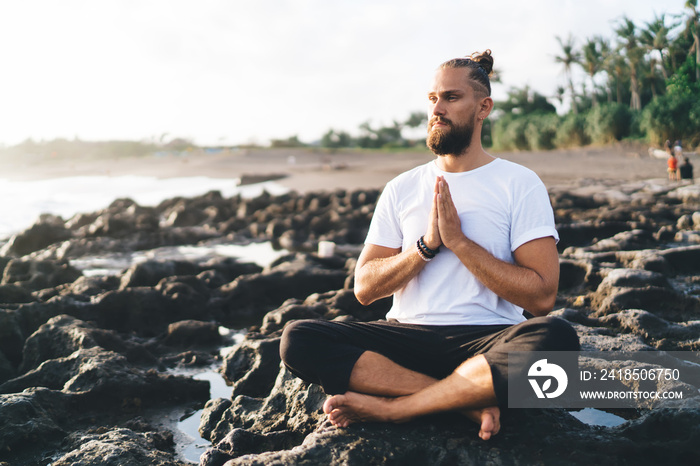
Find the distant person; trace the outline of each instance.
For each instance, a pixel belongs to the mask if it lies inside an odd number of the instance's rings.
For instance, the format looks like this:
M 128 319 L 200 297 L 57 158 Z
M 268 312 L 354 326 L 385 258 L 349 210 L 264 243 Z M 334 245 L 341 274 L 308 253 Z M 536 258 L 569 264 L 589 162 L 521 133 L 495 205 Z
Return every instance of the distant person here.
M 683 155 L 682 146 L 681 140 L 676 140 L 676 141 L 673 148 L 674 155 L 676 156 L 679 161 Z
M 689 161 L 688 157 L 684 157 L 684 163 L 680 167 L 679 171 L 681 180 L 691 180 L 691 183 L 694 183 L 693 169 L 693 165 Z
M 669 156 L 667 160 L 667 164 L 668 178 L 670 181 L 674 181 L 678 180 L 678 162 L 676 158 L 673 154 L 669 154 Z
M 279 348 L 285 365 L 295 375 L 322 386 L 330 396 L 322 407 L 332 424 L 339 427 L 366 421 L 400 422 L 438 412 L 456 411 L 480 424 L 479 436 L 486 441 L 500 430 L 500 409 L 508 405 L 508 372 L 523 373 L 524 367 L 507 363 L 509 351 L 575 351 L 580 348 L 576 331 L 563 319 L 547 316 L 555 302 L 559 277 L 558 236 L 546 187 L 532 170 L 488 154 L 481 145 L 482 125 L 493 108 L 489 77 L 494 62 L 489 51 L 447 61 L 438 68 L 428 97 L 429 117 L 427 145 L 437 157 L 389 181 L 380 197 L 355 269 L 354 291 L 359 302 L 366 305 L 393 294 L 393 306 L 383 321 L 363 322 L 300 320 L 286 325 Z
M 669 155 L 673 154 L 673 148 L 671 143 L 670 140 L 667 139 L 665 143 L 664 147 L 666 151 Z

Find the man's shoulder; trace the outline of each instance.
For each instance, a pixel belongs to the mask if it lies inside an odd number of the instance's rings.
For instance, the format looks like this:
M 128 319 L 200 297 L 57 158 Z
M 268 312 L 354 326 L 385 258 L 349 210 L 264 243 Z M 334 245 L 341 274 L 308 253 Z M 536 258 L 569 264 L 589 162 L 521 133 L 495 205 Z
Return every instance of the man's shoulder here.
M 417 166 L 402 173 L 398 175 L 394 179 L 390 180 L 388 184 L 397 185 L 401 185 L 407 183 L 412 183 L 424 176 L 431 174 L 433 170 L 434 163 L 435 162 L 431 161 L 424 164 Z
M 541 184 L 542 182 L 538 175 L 532 170 L 520 164 L 501 158 L 499 158 L 494 161 L 498 163 L 493 168 L 499 171 L 498 176 L 501 177 L 505 177 L 512 182 L 522 182 L 527 185 L 532 184 Z

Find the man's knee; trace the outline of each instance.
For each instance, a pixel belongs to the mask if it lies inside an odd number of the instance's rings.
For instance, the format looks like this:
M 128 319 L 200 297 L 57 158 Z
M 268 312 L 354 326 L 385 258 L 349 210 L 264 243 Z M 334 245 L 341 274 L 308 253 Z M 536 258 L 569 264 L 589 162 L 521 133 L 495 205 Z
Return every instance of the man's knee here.
M 298 320 L 290 322 L 285 326 L 281 337 L 280 346 L 280 356 L 282 360 L 287 367 L 293 368 L 298 366 L 304 362 L 308 355 L 308 348 L 318 336 L 314 331 L 317 326 L 317 322 L 310 320 Z
M 575 330 L 570 323 L 563 319 L 551 316 L 545 317 L 535 317 L 523 323 L 532 330 L 537 337 L 536 347 L 531 350 L 535 351 L 578 351 L 580 348 L 579 338 Z

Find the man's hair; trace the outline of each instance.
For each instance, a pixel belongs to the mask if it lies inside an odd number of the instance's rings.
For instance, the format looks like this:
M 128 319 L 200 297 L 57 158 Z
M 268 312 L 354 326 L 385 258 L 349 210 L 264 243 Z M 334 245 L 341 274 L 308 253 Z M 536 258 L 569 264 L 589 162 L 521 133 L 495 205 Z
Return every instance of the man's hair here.
M 488 49 L 481 53 L 475 52 L 469 56 L 461 58 L 457 58 L 447 61 L 440 65 L 439 69 L 457 68 L 466 68 L 470 69 L 469 78 L 475 91 L 484 93 L 487 97 L 491 95 L 491 89 L 489 76 L 493 73 L 493 58 L 491 55 L 491 50 Z

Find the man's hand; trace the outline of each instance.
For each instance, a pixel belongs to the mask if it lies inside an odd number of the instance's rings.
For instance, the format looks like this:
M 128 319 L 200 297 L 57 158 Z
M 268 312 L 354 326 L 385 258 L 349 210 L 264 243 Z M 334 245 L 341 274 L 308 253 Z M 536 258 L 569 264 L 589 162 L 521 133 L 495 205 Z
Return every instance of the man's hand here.
M 440 177 L 437 177 L 435 185 L 432 206 L 427 231 L 424 237 L 424 241 L 427 247 L 431 249 L 438 249 L 442 244 L 438 222 L 438 203 L 439 185 Z
M 463 240 L 465 236 L 461 228 L 461 222 L 457 210 L 451 197 L 448 185 L 443 176 L 439 176 L 436 183 L 437 195 L 436 202 L 437 206 L 438 228 L 439 236 L 442 242 L 447 248 L 452 249 L 457 246 L 459 242 Z

